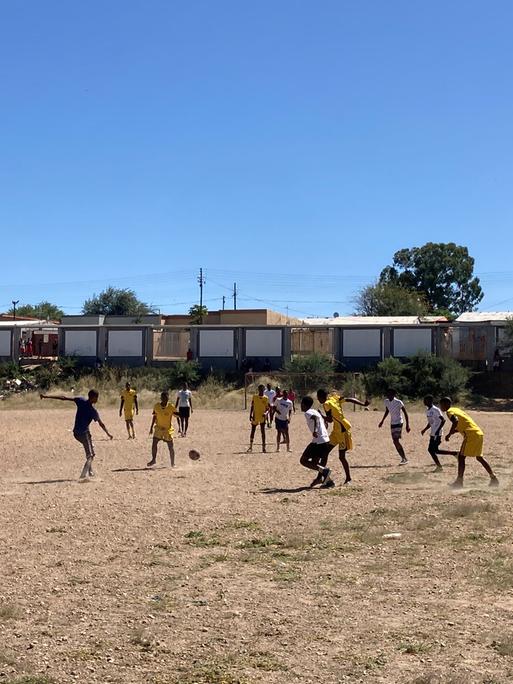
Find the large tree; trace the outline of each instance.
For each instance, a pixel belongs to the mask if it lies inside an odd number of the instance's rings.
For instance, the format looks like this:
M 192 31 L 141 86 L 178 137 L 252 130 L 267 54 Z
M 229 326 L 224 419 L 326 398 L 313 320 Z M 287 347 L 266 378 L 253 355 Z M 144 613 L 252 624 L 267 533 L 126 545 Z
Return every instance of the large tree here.
M 81 312 L 86 315 L 114 315 L 139 316 L 154 313 L 154 310 L 147 304 L 139 300 L 133 290 L 129 289 L 120 289 L 110 286 L 98 295 L 94 294 L 92 298 L 85 301 Z
M 434 243 L 430 242 L 421 247 L 402 249 L 394 254 L 392 265 L 385 268 L 380 275 L 380 283 L 397 285 L 419 292 L 425 297 L 432 312 L 449 312 L 456 315 L 475 309 L 484 296 L 478 278 L 474 276 L 474 259 L 470 256 L 467 248 L 453 243 Z
M 204 320 L 208 315 L 208 310 L 206 306 L 197 304 L 190 307 L 189 311 L 189 315 L 191 320 L 191 324 L 196 325 L 201 325 L 204 321 Z
M 60 320 L 64 314 L 64 311 L 57 306 L 47 301 L 43 301 L 35 305 L 27 304 L 23 304 L 16 307 L 16 316 L 23 317 L 30 317 L 42 319 L 56 320 Z M 10 315 L 14 315 L 14 310 L 12 307 L 8 312 Z
M 370 285 L 363 288 L 354 299 L 356 307 L 355 314 L 363 316 L 421 316 L 428 314 L 428 306 L 426 301 L 422 294 L 416 291 L 391 283 L 381 283 L 379 282 L 374 285 Z

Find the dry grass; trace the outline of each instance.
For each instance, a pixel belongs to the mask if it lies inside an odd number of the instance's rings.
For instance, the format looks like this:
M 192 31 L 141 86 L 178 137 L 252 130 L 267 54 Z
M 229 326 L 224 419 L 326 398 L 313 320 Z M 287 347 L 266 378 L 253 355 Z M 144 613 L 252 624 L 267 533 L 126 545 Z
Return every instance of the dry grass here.
M 467 490 L 455 493 L 446 486 L 454 477 L 454 461 L 447 460 L 446 473 L 435 475 L 417 429 L 424 426 L 424 415 L 412 413 L 413 432 L 403 440 L 411 463 L 402 470 L 386 433 L 377 429 L 375 413 L 352 413 L 356 446 L 352 455 L 354 485 L 325 491 L 307 489 L 312 477 L 297 462 L 308 437 L 302 416 L 296 414 L 291 425 L 293 454 L 243 454 L 249 437 L 247 413 L 195 411 L 188 439 L 176 439 L 177 468 L 168 469 L 165 449 L 160 449 L 157 469 L 145 470 L 151 444 L 145 433 L 151 418 L 146 406 L 136 419 L 137 441 L 126 441 L 123 420 L 100 400 L 99 412 L 117 439 L 110 443 L 95 426 L 97 480 L 82 486 L 76 481 L 84 458 L 70 431 L 73 413 L 66 410 L 1 411 L 2 513 L 2 585 L 0 589 L 0 683 L 43 684 L 78 681 L 90 684 L 299 684 L 356 682 L 407 684 L 478 684 L 513 681 L 513 647 L 509 638 L 513 568 L 511 543 L 513 498 L 509 483 L 511 442 L 502 415 L 480 415 L 492 464 L 501 472 L 502 487 L 491 493 L 485 474 L 473 460 L 468 463 Z M 191 446 L 203 453 L 199 463 L 186 458 Z M 332 457 L 336 482 L 341 482 L 340 463 Z M 388 532 L 401 532 L 401 539 L 384 539 Z

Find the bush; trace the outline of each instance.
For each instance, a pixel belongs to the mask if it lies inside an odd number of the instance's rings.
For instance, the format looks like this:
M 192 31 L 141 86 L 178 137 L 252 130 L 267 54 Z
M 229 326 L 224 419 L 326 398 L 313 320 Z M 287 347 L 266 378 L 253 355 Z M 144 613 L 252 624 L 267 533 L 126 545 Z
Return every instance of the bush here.
M 200 376 L 201 367 L 198 361 L 185 361 L 179 360 L 168 370 L 166 379 L 169 387 L 176 388 L 185 382 L 189 384 L 194 385 L 199 380 Z
M 465 390 L 470 379 L 470 372 L 453 359 L 445 357 L 437 357 L 433 355 L 423 353 L 415 356 L 404 363 L 394 358 L 388 358 L 379 363 L 376 368 L 368 372 L 365 377 L 367 388 L 370 395 L 384 395 L 388 388 L 393 388 L 400 395 L 415 399 L 430 394 L 437 397 L 447 395 L 457 400 Z
M 328 355 L 319 353 L 313 353 L 308 355 L 295 357 L 289 361 L 284 366 L 284 371 L 291 374 L 291 378 L 285 378 L 285 384 L 293 387 L 298 383 L 293 374 L 304 374 L 304 384 L 307 391 L 315 390 L 323 386 L 330 386 L 333 382 L 335 369 L 333 361 Z

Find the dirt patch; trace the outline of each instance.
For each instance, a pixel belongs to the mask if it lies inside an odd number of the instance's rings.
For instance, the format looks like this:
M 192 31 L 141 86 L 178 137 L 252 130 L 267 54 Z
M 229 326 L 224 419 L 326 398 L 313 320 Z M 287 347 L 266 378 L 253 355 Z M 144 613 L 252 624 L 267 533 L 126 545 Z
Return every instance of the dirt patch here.
M 424 415 L 412 413 L 412 433 L 403 439 L 411 464 L 401 469 L 386 429 L 377 430 L 378 414 L 369 411 L 349 414 L 354 426 L 353 485 L 344 489 L 337 454 L 331 456 L 338 487 L 330 491 L 309 490 L 311 476 L 297 461 L 308 439 L 302 416 L 296 413 L 291 428 L 293 453 L 243 453 L 247 447 L 249 416 L 241 411 L 195 411 L 188 438 L 176 440 L 177 468 L 169 469 L 167 452 L 161 444 L 157 469 L 146 469 L 151 442 L 147 435 L 151 413 L 145 408 L 136 420 L 138 439 L 129 442 L 115 410 L 99 406 L 103 419 L 117 438 L 111 443 L 94 427 L 97 479 L 84 485 L 77 482 L 83 459 L 80 446 L 72 437 L 72 413 L 66 410 L 1 411 L 2 439 L 0 443 L 2 519 L 0 531 L 0 682 L 7 683 L 234 684 L 270 683 L 411 682 L 495 683 L 513 680 L 513 604 L 511 456 L 512 441 L 508 416 L 489 413 L 475 414 L 486 433 L 486 451 L 502 482 L 499 490 L 489 490 L 486 475 L 475 461 L 469 461 L 467 489 L 455 493 L 446 486 L 455 476 L 455 458 L 444 456 L 445 472 L 435 474 L 423 440 L 418 433 L 425 423 Z M 201 460 L 193 463 L 186 457 L 190 447 L 200 450 Z M 389 533 L 400 533 L 400 538 L 382 538 Z

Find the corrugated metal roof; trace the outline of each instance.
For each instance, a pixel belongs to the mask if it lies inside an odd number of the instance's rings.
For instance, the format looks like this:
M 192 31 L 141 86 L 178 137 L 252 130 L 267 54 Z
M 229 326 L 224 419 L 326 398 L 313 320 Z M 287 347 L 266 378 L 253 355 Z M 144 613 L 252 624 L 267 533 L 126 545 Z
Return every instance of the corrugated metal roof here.
M 509 318 L 513 318 L 513 311 L 508 311 L 504 312 L 467 312 L 460 315 L 456 320 L 456 322 L 463 323 L 494 322 L 499 322 L 504 323 Z
M 445 322 L 448 320 L 443 316 L 425 316 L 421 317 L 413 316 L 338 316 L 340 317 L 317 318 L 308 318 L 301 320 L 305 325 L 320 326 L 369 326 L 373 325 L 378 326 L 407 326 L 427 324 L 438 322 Z

